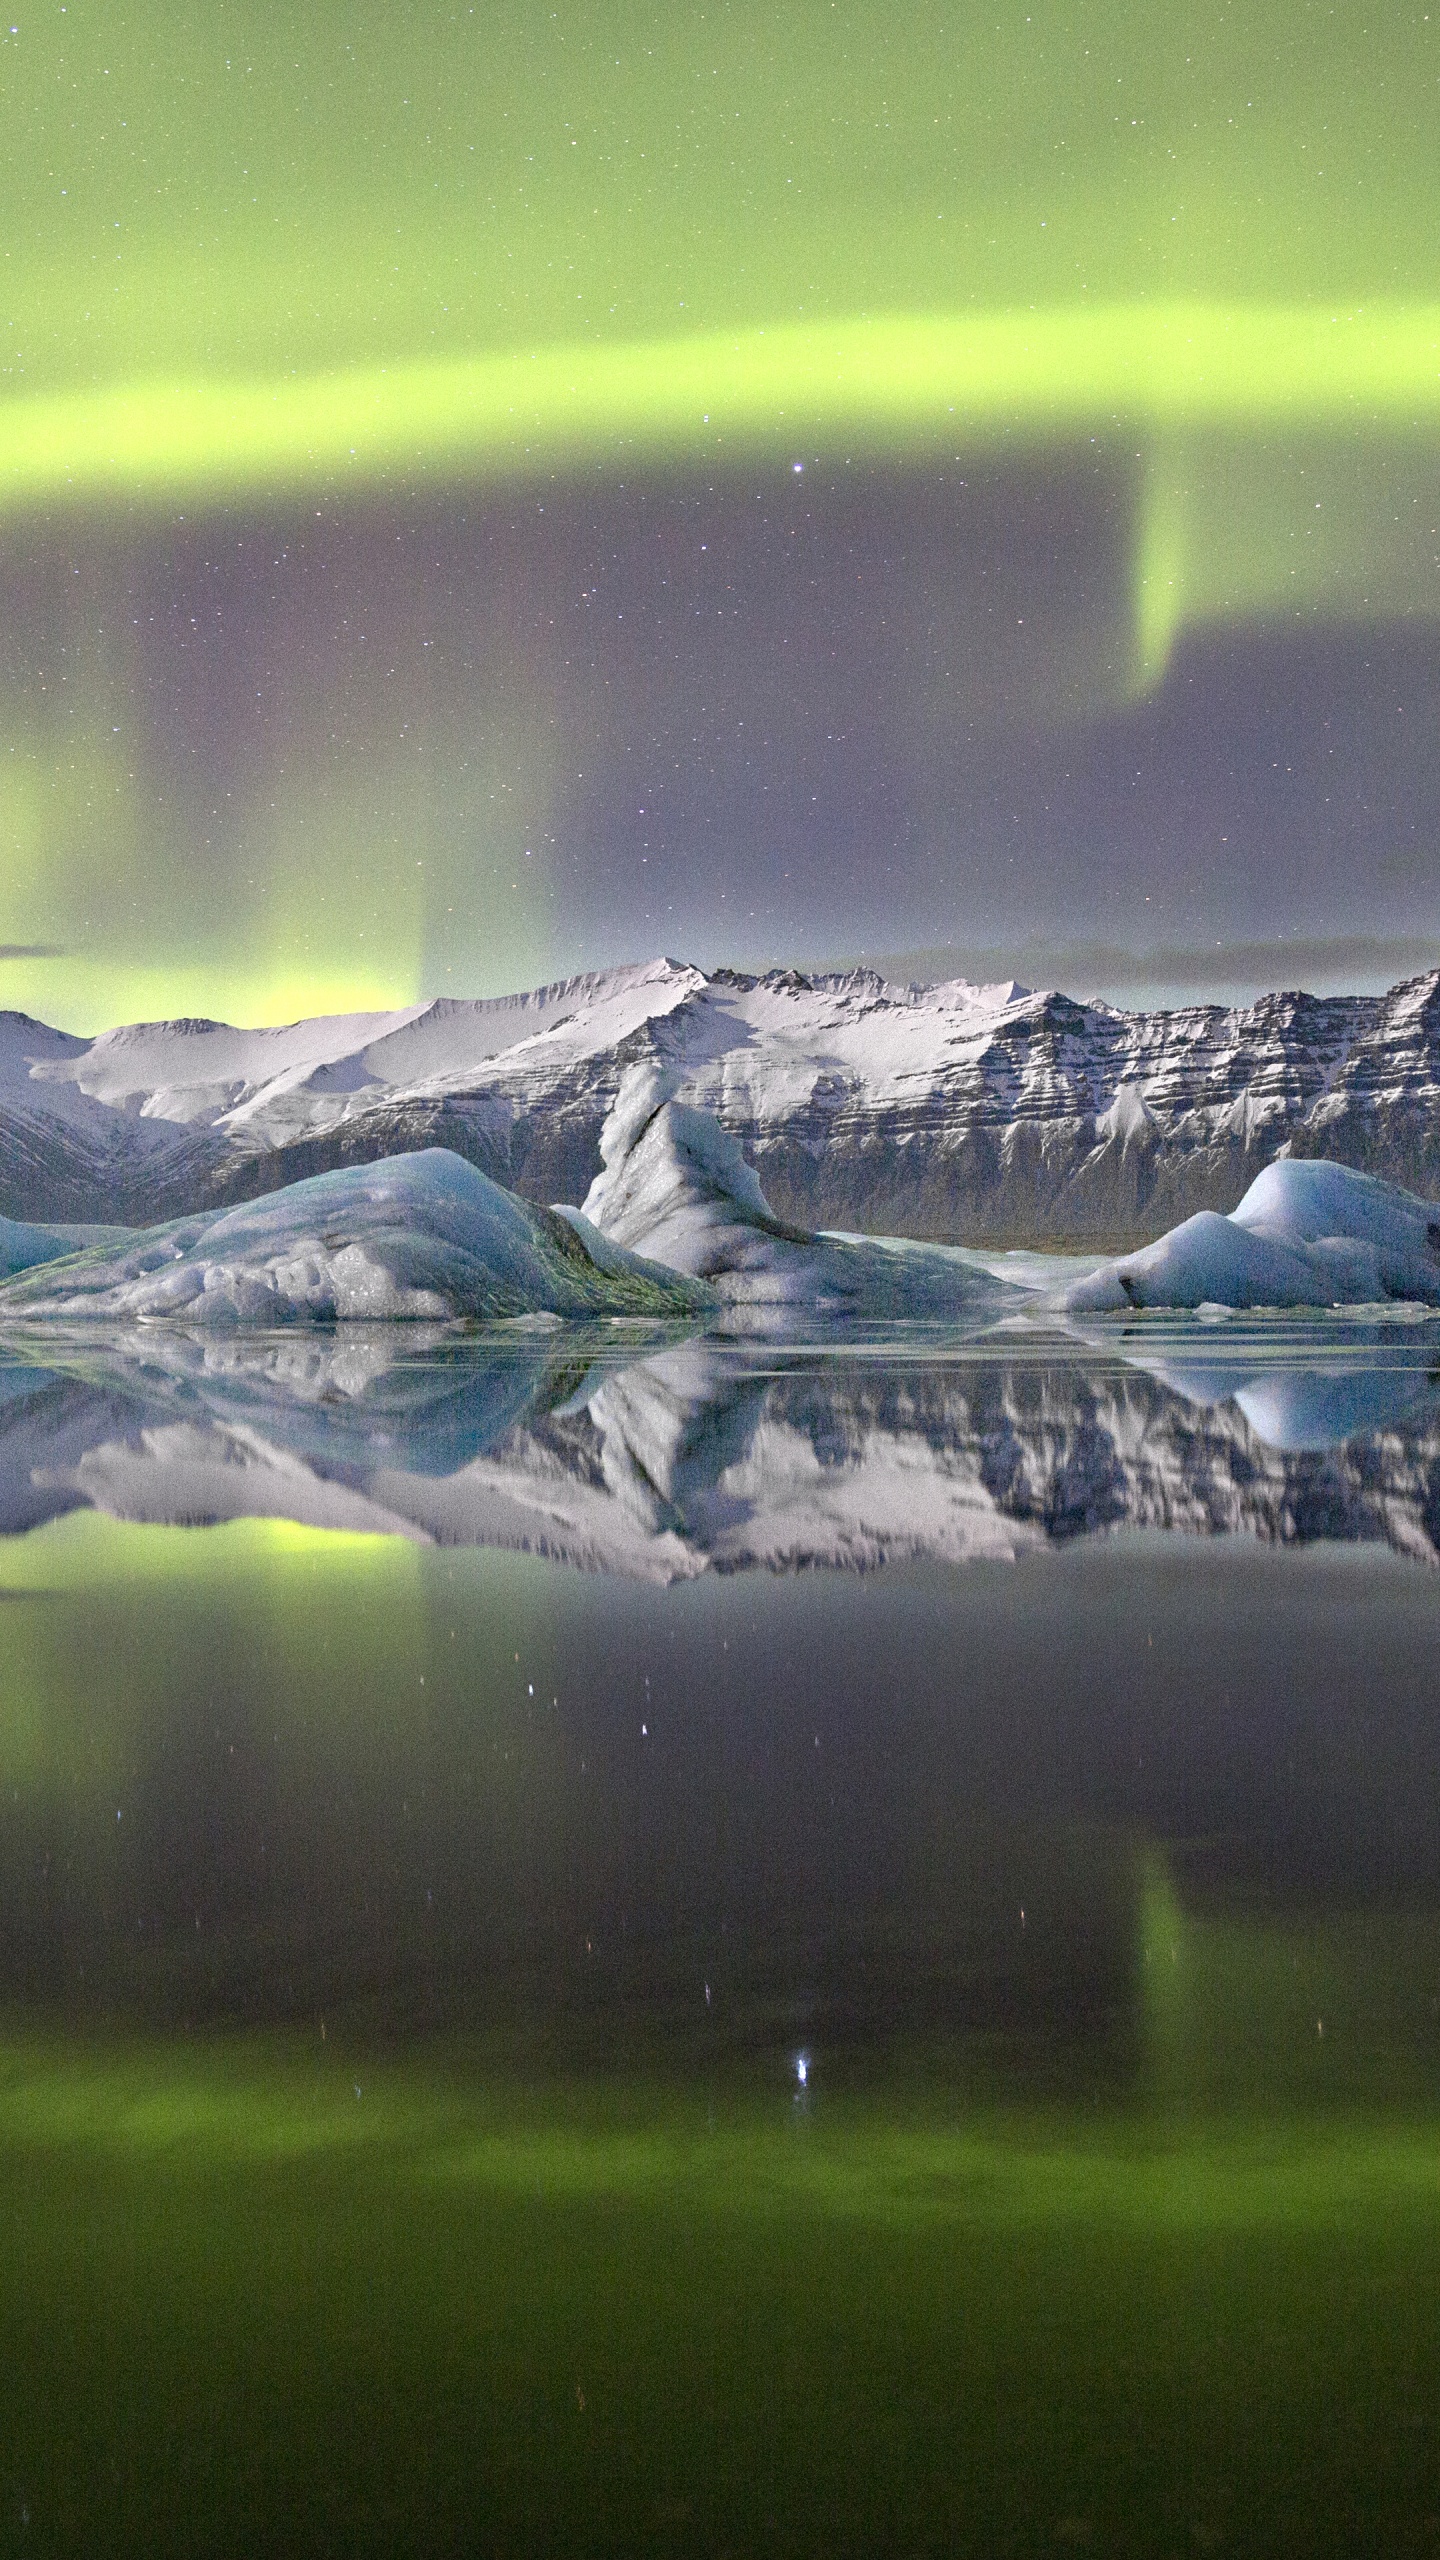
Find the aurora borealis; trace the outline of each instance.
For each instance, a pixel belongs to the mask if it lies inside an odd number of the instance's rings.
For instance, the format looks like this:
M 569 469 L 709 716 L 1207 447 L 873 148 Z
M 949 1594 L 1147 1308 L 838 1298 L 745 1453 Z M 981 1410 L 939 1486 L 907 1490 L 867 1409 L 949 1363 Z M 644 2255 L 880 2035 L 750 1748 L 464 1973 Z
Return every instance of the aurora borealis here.
M 844 5 L 380 10 L 292 25 L 272 10 L 48 4 L 0 27 L 0 878 L 0 1000 L 79 1026 L 180 1010 L 253 1018 L 498 988 L 657 949 L 743 965 L 955 946 L 1024 970 L 1027 951 L 1171 952 L 1176 982 L 1199 983 L 1207 946 L 1331 951 L 1335 984 L 1364 969 L 1361 937 L 1430 948 L 1437 915 L 1440 353 L 1433 129 L 1440 37 L 1426 12 L 1282 8 L 1038 7 L 1027 14 Z

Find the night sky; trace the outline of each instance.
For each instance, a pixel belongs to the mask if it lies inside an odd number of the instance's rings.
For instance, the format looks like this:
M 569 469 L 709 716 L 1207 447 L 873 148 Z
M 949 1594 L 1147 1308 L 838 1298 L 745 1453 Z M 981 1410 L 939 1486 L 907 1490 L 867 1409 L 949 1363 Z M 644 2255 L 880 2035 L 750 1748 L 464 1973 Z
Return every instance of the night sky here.
M 0 1001 L 82 1028 L 179 1011 L 259 1020 L 438 992 L 480 994 L 654 951 L 749 966 L 858 957 L 1034 978 L 1131 999 L 1284 983 L 1374 986 L 1440 955 L 1440 10 L 1303 5 L 831 6 L 349 7 L 343 12 L 46 1 L 0 23 Z

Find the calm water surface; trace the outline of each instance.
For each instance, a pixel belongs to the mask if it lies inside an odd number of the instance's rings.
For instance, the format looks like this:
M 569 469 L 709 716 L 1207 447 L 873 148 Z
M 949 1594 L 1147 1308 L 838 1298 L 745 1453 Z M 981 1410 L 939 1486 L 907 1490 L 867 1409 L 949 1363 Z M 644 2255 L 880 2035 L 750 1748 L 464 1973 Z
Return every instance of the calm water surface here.
M 957 1343 L 920 1335 L 766 1350 L 614 1331 L 486 1339 L 363 1331 L 216 1346 L 168 1332 L 9 1346 L 0 1380 L 0 2550 L 175 2553 L 1435 2553 L 1440 2540 L 1440 1331 L 1434 1323 L 1241 1320 Z

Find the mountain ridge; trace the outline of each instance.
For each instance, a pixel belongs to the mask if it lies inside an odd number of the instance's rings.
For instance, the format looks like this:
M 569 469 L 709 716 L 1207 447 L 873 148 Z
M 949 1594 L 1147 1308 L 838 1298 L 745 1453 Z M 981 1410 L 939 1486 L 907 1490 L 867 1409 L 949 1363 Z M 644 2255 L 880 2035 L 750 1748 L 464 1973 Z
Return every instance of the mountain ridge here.
M 1422 1192 L 1440 1192 L 1440 970 L 1402 981 L 1382 996 L 1323 996 L 1279 989 L 1242 1008 L 1215 1004 L 1138 1013 L 1008 981 L 897 986 L 872 970 L 742 972 L 657 957 L 494 998 L 450 998 L 253 1030 L 196 1020 L 119 1026 L 88 1041 L 13 1012 L 0 1014 L 0 1212 L 15 1218 L 145 1222 L 251 1198 L 304 1175 L 443 1145 L 533 1201 L 582 1200 L 599 1168 L 599 1131 L 628 1069 L 651 1064 L 740 1141 L 777 1215 L 800 1224 L 963 1243 L 1130 1247 L 1201 1208 L 1228 1211 L 1276 1154 L 1323 1155 Z

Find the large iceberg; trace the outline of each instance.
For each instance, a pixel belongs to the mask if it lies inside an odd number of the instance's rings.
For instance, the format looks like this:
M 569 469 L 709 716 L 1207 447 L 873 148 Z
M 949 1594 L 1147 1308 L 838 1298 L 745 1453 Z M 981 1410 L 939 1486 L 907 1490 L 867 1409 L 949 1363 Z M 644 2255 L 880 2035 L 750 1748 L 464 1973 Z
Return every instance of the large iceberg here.
M 812 1231 L 776 1217 L 738 1143 L 712 1114 L 675 1099 L 678 1079 L 672 1070 L 642 1064 L 628 1071 L 600 1137 L 602 1168 L 585 1199 L 584 1228 L 706 1283 L 722 1301 L 731 1330 L 739 1322 L 769 1329 L 793 1314 L 865 1320 L 993 1320 L 1023 1303 L 1024 1293 L 986 1268 L 981 1258 L 953 1248 Z
M 717 1301 L 703 1282 L 657 1266 L 597 1234 L 583 1219 L 534 1206 L 502 1188 L 449 1149 L 429 1149 L 307 1178 L 243 1205 L 175 1220 L 0 1282 L 0 1319 L 179 1319 L 190 1325 L 282 1325 L 298 1321 L 504 1319 L 527 1316 L 691 1318 L 712 1312 Z
M 1072 1285 L 1063 1298 L 1069 1312 L 1101 1312 L 1140 1308 L 1192 1309 L 1209 1303 L 1232 1308 L 1370 1305 L 1388 1298 L 1440 1304 L 1440 1208 L 1405 1190 L 1331 1161 L 1280 1158 L 1264 1169 L 1229 1216 L 1201 1211 L 1139 1251 L 1109 1262 Z

